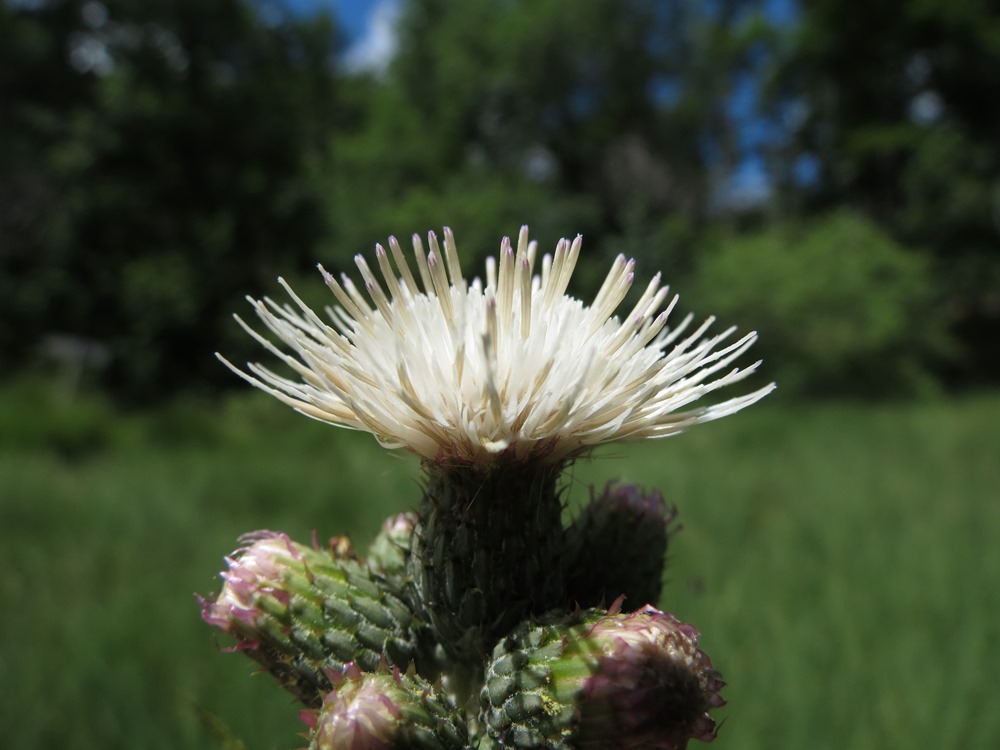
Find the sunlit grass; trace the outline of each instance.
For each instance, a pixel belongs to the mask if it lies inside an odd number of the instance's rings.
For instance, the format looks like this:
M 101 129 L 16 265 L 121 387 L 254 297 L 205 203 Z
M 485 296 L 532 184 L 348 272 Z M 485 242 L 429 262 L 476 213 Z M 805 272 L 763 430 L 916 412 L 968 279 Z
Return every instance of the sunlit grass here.
M 663 606 L 703 630 L 703 644 L 728 681 L 726 721 L 714 748 L 865 749 L 1000 746 L 1000 715 L 984 709 L 1000 700 L 991 669 L 1000 645 L 1000 507 L 1000 397 L 980 398 L 905 406 L 763 404 L 743 414 L 663 442 L 609 448 L 572 468 L 568 490 L 574 501 L 612 477 L 660 488 L 679 508 L 684 529 L 672 542 Z M 419 492 L 416 462 L 381 451 L 370 437 L 325 427 L 255 396 L 215 404 L 190 402 L 150 416 L 117 417 L 101 404 L 46 401 L 52 395 L 22 388 L 0 397 L 0 634 L 0 716 L 8 748 L 222 748 L 197 717 L 200 708 L 227 724 L 254 750 L 301 747 L 296 705 L 241 655 L 218 653 L 214 632 L 199 621 L 194 594 L 217 589 L 216 572 L 242 532 L 260 528 L 285 529 L 297 538 L 348 533 L 362 549 L 387 514 L 415 506 Z
M 629 448 L 619 472 L 626 478 L 659 487 L 679 505 L 684 529 L 673 541 L 664 606 L 704 629 L 703 643 L 729 682 L 727 720 L 715 748 L 911 748 L 1000 746 L 1000 716 L 981 710 L 1000 698 L 989 664 L 1000 646 L 1000 563 L 998 489 L 1000 485 L 1000 400 L 982 398 L 914 406 L 829 406 L 806 409 L 773 404 L 665 444 Z M 606 461 L 580 468 L 582 482 L 605 475 L 613 464 Z

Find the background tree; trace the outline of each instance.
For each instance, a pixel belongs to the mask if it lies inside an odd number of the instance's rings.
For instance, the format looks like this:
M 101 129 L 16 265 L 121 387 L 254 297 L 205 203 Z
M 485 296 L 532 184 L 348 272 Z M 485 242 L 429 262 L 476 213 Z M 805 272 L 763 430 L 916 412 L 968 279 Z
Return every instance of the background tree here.
M 384 80 L 372 89 L 352 132 L 338 134 L 337 163 L 331 188 L 340 204 L 353 201 L 349 216 L 366 215 L 370 220 L 338 227 L 347 247 L 404 227 L 452 224 L 466 245 L 476 247 L 480 256 L 494 252 L 498 237 L 530 218 L 534 231 L 547 243 L 569 228 L 586 233 L 592 253 L 613 236 L 620 240 L 604 254 L 619 252 L 623 235 L 656 234 L 666 223 L 678 237 L 708 221 L 714 190 L 737 160 L 735 124 L 725 100 L 746 61 L 757 25 L 752 22 L 758 3 L 731 1 L 705 8 L 696 3 L 599 0 L 582 4 L 568 0 L 522 2 L 415 0 L 404 5 L 399 26 L 399 49 Z M 629 248 L 659 263 L 664 260 L 662 242 L 655 251 L 636 242 Z M 352 226 L 367 226 L 366 238 L 352 236 Z M 595 252 L 595 268 L 606 260 Z M 379 170 L 370 167 L 380 153 Z
M 958 384 L 1000 379 L 1000 354 L 994 344 L 1000 325 L 1000 206 L 1000 106 L 987 95 L 1000 84 L 1000 23 L 976 0 L 875 0 L 862 16 L 831 0 L 802 0 L 792 13 L 767 0 L 592 0 L 407 0 L 399 5 L 396 54 L 384 71 L 338 69 L 335 60 L 341 42 L 328 16 L 291 14 L 276 0 L 51 0 L 0 3 L 0 315 L 0 356 L 9 368 L 27 360 L 47 335 L 67 333 L 101 342 L 112 354 L 103 382 L 121 396 L 152 400 L 179 388 L 230 383 L 210 354 L 220 347 L 239 359 L 244 343 L 229 318 L 244 293 L 268 293 L 275 275 L 309 274 L 315 260 L 346 271 L 354 254 L 389 236 L 451 225 L 471 269 L 525 221 L 545 247 L 576 230 L 588 236 L 576 292 L 590 293 L 611 257 L 622 251 L 683 289 L 708 284 L 728 262 L 752 277 L 775 330 L 793 330 L 778 302 L 796 298 L 796 316 L 825 321 L 831 298 L 802 294 L 802 246 L 836 255 L 838 237 L 861 237 L 850 254 L 885 247 L 907 262 L 866 265 L 878 272 L 849 275 L 844 300 L 876 295 L 891 268 L 911 268 L 892 307 L 870 308 L 911 326 L 878 345 L 913 353 L 855 379 L 894 393 L 932 367 Z M 788 377 L 809 392 L 847 391 L 853 367 Z M 756 187 L 741 195 L 735 175 L 756 169 Z M 957 356 L 942 345 L 944 328 L 961 343 Z M 791 370 L 824 368 L 823 358 L 805 358 Z M 769 108 L 756 111 L 754 101 L 766 90 Z M 770 243 L 781 252 L 748 251 Z
M 1000 353 L 995 344 L 1000 325 L 1000 249 L 1000 100 L 991 94 L 1000 88 L 1000 19 L 991 3 L 979 0 L 891 2 L 880 0 L 866 4 L 864 12 L 833 0 L 801 0 L 799 20 L 782 51 L 774 86 L 778 107 L 792 126 L 787 150 L 781 155 L 777 172 L 784 202 L 794 212 L 815 213 L 846 204 L 865 214 L 915 252 L 927 252 L 933 260 L 940 308 L 923 310 L 911 325 L 923 327 L 929 317 L 941 315 L 962 345 L 947 371 L 961 382 L 995 382 L 1000 373 Z M 805 161 L 815 166 L 815 179 L 795 179 Z
M 222 326 L 242 294 L 271 281 L 279 268 L 292 270 L 315 258 L 315 246 L 326 230 L 326 211 L 315 180 L 334 120 L 334 29 L 329 18 L 263 17 L 258 8 L 236 0 L 183 0 L 179 2 L 120 0 L 116 2 L 55 2 L 3 9 L 3 24 L 17 43 L 4 48 L 5 89 L 4 144 L 0 173 L 0 190 L 30 205 L 6 204 L 0 278 L 11 322 L 3 347 L 15 357 L 45 333 L 66 332 L 101 340 L 111 351 L 107 383 L 123 395 L 148 398 L 193 382 L 209 382 L 219 373 L 210 356 L 231 326 Z

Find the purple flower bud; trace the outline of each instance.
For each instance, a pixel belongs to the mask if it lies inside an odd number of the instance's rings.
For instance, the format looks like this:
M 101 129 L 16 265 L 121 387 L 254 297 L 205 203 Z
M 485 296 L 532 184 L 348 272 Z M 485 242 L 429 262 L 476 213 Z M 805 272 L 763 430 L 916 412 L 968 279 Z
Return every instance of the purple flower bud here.
M 324 696 L 322 705 L 315 714 L 302 717 L 312 726 L 310 750 L 465 750 L 468 740 L 464 717 L 447 699 L 430 684 L 415 674 L 402 674 L 399 669 L 382 669 L 376 673 L 364 673 L 352 662 L 339 671 L 328 670 L 333 689 Z
M 715 738 L 716 723 L 707 712 L 724 704 L 719 692 L 723 685 L 708 656 L 697 647 L 698 632 L 671 615 L 649 606 L 630 614 L 605 617 L 596 624 L 587 636 L 586 642 L 599 645 L 600 653 L 594 673 L 583 682 L 579 700 L 581 719 L 577 747 L 666 750 L 685 748 L 689 739 L 709 741 Z
M 669 540 L 675 530 L 676 509 L 668 507 L 660 493 L 656 489 L 646 492 L 635 485 L 616 485 L 610 482 L 599 495 L 592 491 L 590 500 L 566 531 L 567 549 L 566 560 L 568 604 L 589 607 L 605 606 L 623 595 L 625 610 L 632 611 L 646 602 L 656 602 L 660 597 L 663 569 Z
M 482 715 L 492 739 L 506 746 L 571 747 L 577 750 L 681 750 L 692 739 L 709 741 L 715 737 L 716 725 L 708 711 L 724 704 L 719 692 L 723 684 L 707 656 L 697 648 L 697 632 L 671 615 L 648 606 L 630 614 L 590 611 L 552 624 L 521 626 L 496 647 L 481 696 Z
M 283 585 L 283 573 L 291 566 L 302 561 L 301 555 L 287 534 L 263 530 L 244 535 L 241 539 L 247 545 L 226 559 L 228 569 L 219 575 L 225 582 L 221 592 L 214 601 L 201 600 L 203 621 L 230 634 L 235 634 L 237 623 L 254 624 L 258 612 L 257 605 L 262 597 L 271 597 L 278 605 L 287 607 L 290 595 Z

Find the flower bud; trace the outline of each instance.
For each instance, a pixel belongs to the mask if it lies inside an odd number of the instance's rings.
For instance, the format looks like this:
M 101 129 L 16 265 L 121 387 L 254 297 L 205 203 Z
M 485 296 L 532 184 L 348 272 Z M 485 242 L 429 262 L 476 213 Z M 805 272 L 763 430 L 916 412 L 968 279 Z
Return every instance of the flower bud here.
M 282 684 L 308 705 L 318 706 L 322 693 L 330 689 L 327 669 L 339 669 L 351 661 L 364 669 L 375 670 L 382 661 L 404 667 L 418 657 L 417 650 L 423 635 L 410 607 L 389 582 L 349 556 L 337 557 L 336 549 L 350 549 L 342 543 L 331 551 L 322 551 L 290 541 L 287 535 L 265 531 L 244 536 L 245 546 L 228 559 L 228 570 L 220 574 L 226 583 L 215 601 L 202 601 L 202 619 L 238 639 L 232 650 L 242 650 L 276 676 Z
M 303 717 L 313 726 L 309 750 L 465 750 L 469 744 L 464 716 L 432 685 L 414 673 L 402 674 L 398 668 L 390 671 L 383 669 L 376 673 L 364 673 L 354 664 L 348 664 L 341 671 L 329 670 L 333 689 L 324 696 L 322 705 L 316 714 L 309 712 Z
M 676 509 L 668 508 L 659 491 L 644 492 L 634 485 L 615 486 L 610 482 L 599 496 L 591 495 L 591 500 L 567 530 L 567 570 L 568 604 L 584 607 L 605 606 L 624 596 L 625 610 L 630 611 L 647 602 L 657 602 L 660 596 L 663 571 L 671 525 L 676 517 Z
M 496 646 L 481 694 L 482 717 L 492 738 L 505 746 L 563 748 L 578 750 L 676 750 L 686 747 L 689 739 L 712 740 L 717 726 L 708 711 L 725 703 L 718 693 L 723 684 L 707 656 L 697 648 L 697 631 L 649 605 L 631 614 L 604 613 L 592 610 L 549 624 L 525 623 Z
M 388 576 L 401 576 L 405 574 L 406 563 L 410 553 L 413 534 L 417 519 L 414 513 L 403 513 L 386 519 L 379 534 L 375 538 L 369 548 L 367 559 L 369 567 Z

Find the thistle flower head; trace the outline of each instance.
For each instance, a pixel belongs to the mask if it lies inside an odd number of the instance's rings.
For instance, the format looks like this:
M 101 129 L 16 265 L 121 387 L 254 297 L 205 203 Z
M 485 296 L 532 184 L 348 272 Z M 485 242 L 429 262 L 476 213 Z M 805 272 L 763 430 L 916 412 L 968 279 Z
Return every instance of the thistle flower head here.
M 392 739 L 401 714 L 396 687 L 389 676 L 364 675 L 354 664 L 348 665 L 341 675 L 333 674 L 334 690 L 327 694 L 317 717 L 310 746 L 311 750 L 389 750 L 392 746 Z
M 228 569 L 220 574 L 225 584 L 214 601 L 202 600 L 202 617 L 208 623 L 226 632 L 231 632 L 238 621 L 252 626 L 258 612 L 257 602 L 263 596 L 269 596 L 284 605 L 288 604 L 289 594 L 282 582 L 283 571 L 301 562 L 301 553 L 286 534 L 268 531 L 259 531 L 242 537 L 245 546 L 226 559 Z
M 735 412 L 765 396 L 773 385 L 714 405 L 686 408 L 705 395 L 744 378 L 758 366 L 729 367 L 756 340 L 753 332 L 733 340 L 734 328 L 709 335 L 713 318 L 693 327 L 691 315 L 672 328 L 666 321 L 676 302 L 655 276 L 630 312 L 614 316 L 634 281 L 634 262 L 619 255 L 590 306 L 566 293 L 581 247 L 581 239 L 561 240 L 535 273 L 536 249 L 524 226 L 515 245 L 503 239 L 498 260 L 488 261 L 484 279 L 465 280 L 452 234 L 445 228 L 443 247 L 432 232 L 428 234 L 429 252 L 414 235 L 415 274 L 395 239 L 374 251 L 381 280 L 362 256 L 355 257 L 363 282 L 363 292 L 345 275 L 339 280 L 320 268 L 338 304 L 326 310 L 325 321 L 280 280 L 295 304 L 249 299 L 261 321 L 295 355 L 289 354 L 239 320 L 247 331 L 302 379 L 289 379 L 255 362 L 245 372 L 222 360 L 241 377 L 304 414 L 337 426 L 371 432 L 384 447 L 406 449 L 430 461 L 459 461 L 486 467 L 498 460 L 559 462 L 605 442 L 673 436 L 690 426 Z
M 629 615 L 608 617 L 600 621 L 587 636 L 602 649 L 597 667 L 583 687 L 581 697 L 580 747 L 651 748 L 657 750 L 671 750 L 686 747 L 689 738 L 710 741 L 715 737 L 716 724 L 707 711 L 725 703 L 718 692 L 723 685 L 708 656 L 697 647 L 698 632 L 669 614 L 647 607 Z M 623 738 L 616 746 L 613 741 L 615 736 Z
M 480 697 L 484 718 L 491 736 L 506 746 L 545 747 L 572 747 L 578 750 L 682 750 L 691 739 L 713 740 L 716 726 L 708 711 L 724 704 L 719 692 L 723 684 L 707 656 L 697 646 L 697 632 L 671 615 L 648 606 L 632 614 L 585 612 L 575 621 L 521 626 L 496 647 Z
M 312 727 L 310 750 L 464 750 L 467 746 L 467 732 L 463 716 L 431 684 L 414 674 L 403 674 L 397 669 L 365 673 L 354 664 L 347 664 L 342 671 L 330 670 L 329 675 L 333 688 L 325 697 L 317 713 L 305 712 L 303 717 Z
M 203 620 L 236 639 L 236 645 L 225 650 L 241 650 L 275 676 L 279 682 L 307 705 L 316 706 L 330 685 L 327 671 L 352 663 L 363 669 L 373 670 L 382 664 L 407 666 L 412 663 L 424 664 L 422 647 L 428 640 L 399 587 L 352 556 L 350 544 L 344 537 L 331 539 L 327 550 L 293 542 L 287 535 L 262 530 L 242 537 L 243 546 L 227 559 L 227 570 L 221 574 L 224 584 L 220 593 L 212 600 L 201 599 Z

